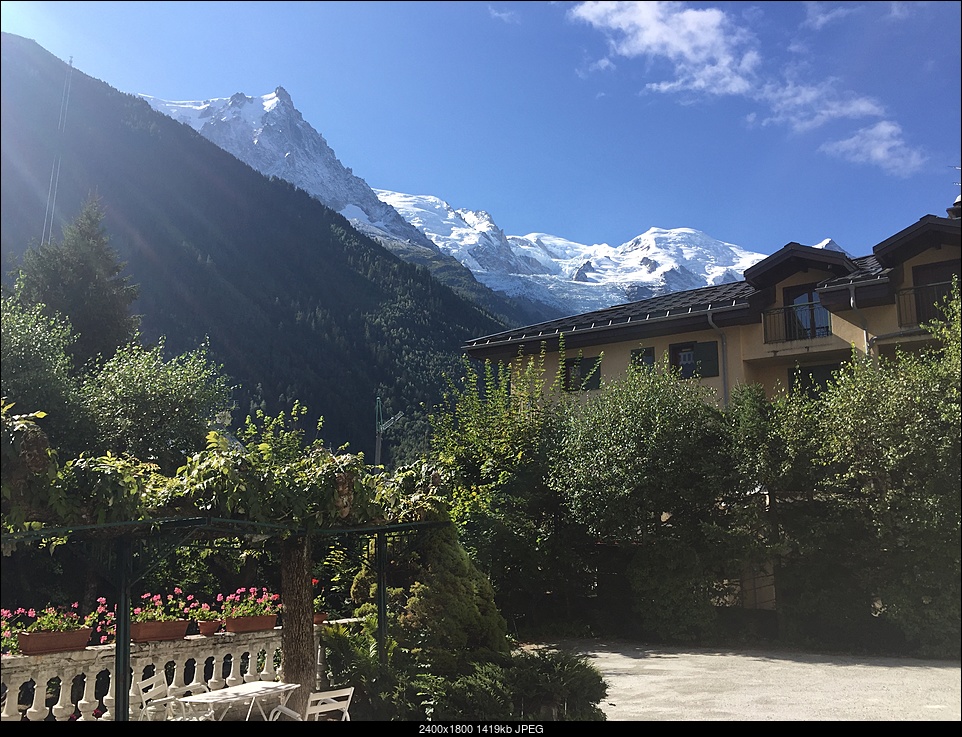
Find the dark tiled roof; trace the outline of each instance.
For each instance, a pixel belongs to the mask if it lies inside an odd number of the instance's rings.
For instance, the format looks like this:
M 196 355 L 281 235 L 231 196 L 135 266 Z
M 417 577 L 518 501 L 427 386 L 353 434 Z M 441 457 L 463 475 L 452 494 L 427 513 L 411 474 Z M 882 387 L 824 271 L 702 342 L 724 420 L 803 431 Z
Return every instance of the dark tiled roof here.
M 582 330 L 600 328 L 649 320 L 676 317 L 722 308 L 748 305 L 748 297 L 757 290 L 746 282 L 740 281 L 692 290 L 671 293 L 644 300 L 619 305 L 587 313 L 570 316 L 473 339 L 466 343 L 467 348 L 521 340 L 529 340 Z
M 851 259 L 856 267 L 855 271 L 842 277 L 827 280 L 821 283 L 819 287 L 826 288 L 845 285 L 856 282 L 867 282 L 887 276 L 891 270 L 882 266 L 875 255 Z

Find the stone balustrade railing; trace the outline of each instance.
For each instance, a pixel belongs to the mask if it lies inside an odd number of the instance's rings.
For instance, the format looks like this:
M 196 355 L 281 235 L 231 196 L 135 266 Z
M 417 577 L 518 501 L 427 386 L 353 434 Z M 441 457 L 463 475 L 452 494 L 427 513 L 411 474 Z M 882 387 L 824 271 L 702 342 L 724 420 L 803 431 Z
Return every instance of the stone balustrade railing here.
M 115 666 L 115 648 L 113 644 L 86 648 L 80 651 L 29 656 L 5 655 L 0 661 L 3 700 L 0 721 L 71 721 L 114 720 L 115 680 L 111 677 Z M 211 691 L 253 680 L 275 680 L 281 669 L 281 627 L 268 631 L 245 633 L 220 633 L 207 637 L 196 635 L 173 641 L 131 643 L 131 666 L 133 675 L 129 700 L 131 721 L 138 720 L 141 709 L 141 701 L 135 683 L 160 668 L 173 675 L 170 690 L 178 695 L 198 691 L 204 683 Z M 319 643 L 320 627 L 315 626 L 316 647 Z

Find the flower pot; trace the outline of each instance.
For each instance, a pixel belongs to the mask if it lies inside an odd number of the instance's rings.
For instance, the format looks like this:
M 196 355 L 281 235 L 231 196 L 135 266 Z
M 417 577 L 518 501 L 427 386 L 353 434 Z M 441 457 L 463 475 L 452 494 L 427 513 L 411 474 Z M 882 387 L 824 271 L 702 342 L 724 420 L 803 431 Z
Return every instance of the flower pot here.
M 220 620 L 214 620 L 208 621 L 197 621 L 198 630 L 200 635 L 207 636 L 212 636 L 220 629 L 224 622 Z
M 18 643 L 21 653 L 25 655 L 35 655 L 47 653 L 64 652 L 82 650 L 86 647 L 92 634 L 92 628 L 64 631 L 50 631 L 18 632 Z
M 186 635 L 189 620 L 176 620 L 172 621 L 157 621 L 133 622 L 130 626 L 130 636 L 131 642 L 141 643 L 151 641 L 166 641 L 183 639 Z
M 313 624 L 318 625 L 322 624 L 327 621 L 327 616 L 328 616 L 326 612 L 315 612 L 313 616 Z
M 225 621 L 225 627 L 228 632 L 240 633 L 270 630 L 275 627 L 277 619 L 277 615 L 258 615 L 260 616 L 227 617 Z

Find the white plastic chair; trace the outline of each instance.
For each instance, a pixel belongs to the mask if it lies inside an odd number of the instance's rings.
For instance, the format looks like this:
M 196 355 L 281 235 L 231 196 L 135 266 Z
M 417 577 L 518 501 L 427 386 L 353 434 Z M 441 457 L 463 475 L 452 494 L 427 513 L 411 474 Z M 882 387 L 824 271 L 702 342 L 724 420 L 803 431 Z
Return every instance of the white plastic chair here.
M 163 669 L 158 669 L 154 675 L 137 682 L 137 689 L 141 702 L 140 721 L 153 721 L 182 720 L 190 721 L 213 720 L 214 716 L 211 709 L 203 713 L 198 713 L 189 708 L 184 704 L 178 701 L 178 697 L 187 691 L 197 688 L 209 690 L 204 684 L 194 685 L 180 689 L 181 693 L 175 694 L 168 684 Z
M 137 682 L 137 690 L 141 703 L 140 721 L 162 721 L 168 718 L 176 701 L 168 692 L 168 685 L 163 670 L 158 670 L 154 675 Z
M 303 716 L 285 706 L 278 706 L 269 714 L 268 721 L 278 721 L 283 714 L 297 721 L 306 721 L 312 719 L 317 722 L 322 719 L 329 720 L 350 721 L 349 708 L 353 696 L 354 686 L 320 692 L 313 692 L 309 697 L 307 707 Z M 340 718 L 336 716 L 340 711 Z

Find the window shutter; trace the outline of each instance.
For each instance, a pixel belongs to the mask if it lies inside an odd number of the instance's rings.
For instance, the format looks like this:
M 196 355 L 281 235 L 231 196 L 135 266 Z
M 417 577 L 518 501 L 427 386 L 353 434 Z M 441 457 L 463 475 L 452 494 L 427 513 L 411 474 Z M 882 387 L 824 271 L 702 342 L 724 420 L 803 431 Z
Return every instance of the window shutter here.
M 582 381 L 584 382 L 583 389 L 588 390 L 596 390 L 600 388 L 601 370 L 601 357 L 596 358 L 586 358 L 582 359 L 581 370 Z
M 699 376 L 704 377 L 714 377 L 719 375 L 718 346 L 716 341 L 700 342 L 695 344 L 695 358 L 698 369 Z

